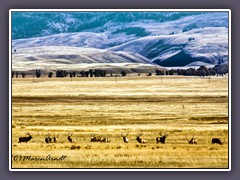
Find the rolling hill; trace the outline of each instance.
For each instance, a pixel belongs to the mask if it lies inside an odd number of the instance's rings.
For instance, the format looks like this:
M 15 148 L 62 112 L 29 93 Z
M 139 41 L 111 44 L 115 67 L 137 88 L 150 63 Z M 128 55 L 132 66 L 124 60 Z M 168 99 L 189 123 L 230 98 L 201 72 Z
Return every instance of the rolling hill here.
M 114 71 L 120 72 L 120 69 L 124 69 L 128 72 L 153 72 L 157 69 L 161 69 L 161 67 L 154 65 L 150 64 L 148 59 L 136 53 L 127 52 L 121 51 L 115 51 L 92 48 L 73 47 L 69 46 L 40 46 L 42 47 L 21 48 L 12 53 L 12 60 L 13 58 L 12 66 L 14 71 L 20 70 L 21 71 L 27 71 L 37 69 L 41 69 L 47 71 L 54 71 L 58 69 L 77 70 L 93 68 L 107 69 L 111 69 Z
M 146 64 L 158 65 L 168 67 L 180 67 L 194 65 L 198 66 L 202 64 L 209 65 L 213 65 L 217 64 L 219 59 L 223 59 L 224 64 L 228 61 L 228 12 L 43 12 L 14 12 L 12 18 L 12 44 L 13 54 L 12 59 L 14 68 L 20 68 L 16 64 L 33 65 L 35 63 L 42 67 L 46 64 L 52 64 L 61 66 L 75 64 L 94 64 L 129 63 Z

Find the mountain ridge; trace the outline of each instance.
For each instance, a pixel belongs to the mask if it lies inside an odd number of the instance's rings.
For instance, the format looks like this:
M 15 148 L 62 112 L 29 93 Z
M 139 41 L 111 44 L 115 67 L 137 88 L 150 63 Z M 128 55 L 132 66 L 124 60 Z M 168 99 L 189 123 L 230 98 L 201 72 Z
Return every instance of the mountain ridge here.
M 13 38 L 12 43 L 13 52 L 26 48 L 57 47 L 72 47 L 67 50 L 73 53 L 72 60 L 75 61 L 76 57 L 76 53 L 73 49 L 76 47 L 83 48 L 94 48 L 93 53 L 96 49 L 109 50 L 108 58 L 114 58 L 118 57 L 121 62 L 128 63 L 134 59 L 134 63 L 142 63 L 143 58 L 148 63 L 157 64 L 163 66 L 188 66 L 196 61 L 212 65 L 217 64 L 220 58 L 225 62 L 228 61 L 228 14 L 225 12 L 173 12 L 169 13 L 165 12 L 129 12 L 119 13 L 115 12 L 69 13 L 53 13 L 49 12 L 44 14 L 38 13 L 18 13 L 13 16 L 13 30 L 12 34 Z M 22 32 L 21 28 L 28 32 L 23 32 L 30 38 L 16 39 L 14 35 L 18 32 Z M 89 63 L 99 63 L 106 62 L 104 55 L 100 58 L 96 57 L 99 62 L 93 61 L 94 57 L 90 56 L 91 61 L 85 61 Z M 64 23 L 72 27 L 72 29 L 65 29 L 59 24 Z M 64 59 L 69 63 L 69 55 L 62 55 L 60 59 Z M 81 27 L 78 32 L 71 32 L 74 28 L 74 26 Z M 26 28 L 33 23 L 32 29 L 34 35 Z M 19 23 L 24 20 L 28 20 L 22 28 Z M 36 24 L 35 18 L 40 20 L 41 24 Z M 61 31 L 52 31 L 54 29 L 63 28 Z M 13 56 L 13 61 L 17 60 L 18 56 Z M 50 33 L 40 34 L 48 30 Z M 40 32 L 36 37 L 33 36 Z M 82 18 L 80 23 L 79 17 Z M 81 63 L 85 62 L 79 61 Z

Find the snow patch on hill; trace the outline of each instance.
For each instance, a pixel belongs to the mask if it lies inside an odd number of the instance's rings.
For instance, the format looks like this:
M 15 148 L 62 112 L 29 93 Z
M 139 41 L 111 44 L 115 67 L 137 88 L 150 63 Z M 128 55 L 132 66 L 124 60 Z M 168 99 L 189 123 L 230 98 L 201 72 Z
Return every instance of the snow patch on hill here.
M 177 34 L 172 35 L 150 36 L 141 38 L 108 49 L 113 51 L 117 51 L 136 52 L 148 58 L 153 62 L 165 66 L 173 66 L 172 62 L 177 64 L 174 66 L 184 66 L 195 61 L 200 61 L 212 64 L 216 64 L 219 58 L 228 58 L 228 29 L 223 27 L 209 27 L 207 28 L 195 29 L 185 32 Z M 183 58 L 188 59 L 185 63 Z

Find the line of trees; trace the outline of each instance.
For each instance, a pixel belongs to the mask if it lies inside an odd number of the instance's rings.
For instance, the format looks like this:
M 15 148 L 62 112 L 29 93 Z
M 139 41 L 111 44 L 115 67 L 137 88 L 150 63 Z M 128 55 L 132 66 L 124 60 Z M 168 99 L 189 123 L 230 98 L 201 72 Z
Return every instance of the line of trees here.
M 220 75 L 222 76 L 228 73 L 228 65 L 217 65 L 211 68 L 208 68 L 204 66 L 200 66 L 199 68 L 195 69 L 196 68 L 180 69 L 173 69 L 165 71 L 157 70 L 156 71 L 156 75 L 176 75 L 193 76 L 211 76 Z
M 69 77 L 77 77 L 75 76 L 82 77 L 105 77 L 107 74 L 108 73 L 104 70 L 96 69 L 94 70 L 90 69 L 87 71 L 79 71 L 81 72 L 74 71 L 58 70 L 55 72 L 56 74 L 55 78 L 56 77 L 60 78 Z M 26 75 L 31 75 L 37 77 L 37 78 L 42 77 L 43 73 L 40 69 L 36 69 L 35 72 L 28 72 L 12 71 L 12 78 L 16 77 L 16 78 L 20 77 L 21 74 L 22 78 L 25 78 Z M 48 72 L 47 76 L 49 77 L 47 78 L 52 78 L 54 76 L 54 72 Z M 126 72 L 124 71 L 121 72 L 122 76 L 126 76 Z M 112 72 L 111 75 L 112 77 Z
M 157 69 L 155 72 L 157 76 L 160 75 L 174 75 L 195 76 L 209 76 L 222 75 L 222 76 L 228 73 L 228 65 L 226 64 L 224 65 L 217 65 L 211 68 L 208 68 L 204 66 L 200 66 L 200 67 L 196 69 L 194 68 L 182 69 L 160 70 Z M 56 75 L 55 77 L 59 78 L 70 77 L 70 78 L 75 77 L 106 77 L 107 73 L 106 70 L 96 69 L 90 69 L 87 71 L 79 71 L 81 72 L 73 71 L 59 70 L 55 71 Z M 28 75 L 32 75 L 38 78 L 42 77 L 43 73 L 41 69 L 36 69 L 35 72 L 26 72 L 12 71 L 12 78 L 16 77 L 16 78 L 20 77 L 25 78 L 27 74 Z M 52 78 L 54 74 L 54 72 L 48 72 L 47 76 L 49 77 L 47 78 Z M 121 76 L 126 76 L 127 72 L 123 70 L 120 73 Z M 147 76 L 152 76 L 152 72 L 148 72 Z M 110 72 L 110 76 L 113 76 L 112 72 L 111 74 Z

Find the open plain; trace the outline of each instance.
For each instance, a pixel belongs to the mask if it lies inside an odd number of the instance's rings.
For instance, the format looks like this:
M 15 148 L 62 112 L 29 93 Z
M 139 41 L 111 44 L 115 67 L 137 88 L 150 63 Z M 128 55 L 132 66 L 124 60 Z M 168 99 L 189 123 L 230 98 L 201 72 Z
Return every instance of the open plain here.
M 85 78 L 81 77 L 71 78 L 19 78 L 12 79 L 12 133 L 12 168 L 229 168 L 229 151 L 228 136 L 229 132 L 228 109 L 228 77 L 213 77 L 209 78 L 178 76 L 128 76 L 126 77 L 99 77 Z M 109 143 L 89 142 L 94 133 L 97 136 L 104 136 L 111 139 Z M 54 143 L 45 143 L 46 134 L 59 135 L 58 141 Z M 27 143 L 18 143 L 19 137 L 25 136 L 29 132 L 33 138 Z M 156 139 L 161 132 L 167 134 L 166 142 L 157 144 Z M 136 141 L 136 137 L 140 131 L 148 143 L 142 145 Z M 220 138 L 225 141 L 222 145 L 211 144 L 211 138 Z M 189 144 L 186 140 L 194 136 L 198 140 L 196 144 Z M 124 144 L 121 134 L 128 134 L 129 142 Z M 68 133 L 72 133 L 73 144 L 67 140 Z M 44 160 L 47 155 L 57 159 Z M 63 156 L 67 157 L 62 160 L 56 160 Z M 29 155 L 33 159 L 22 158 Z

